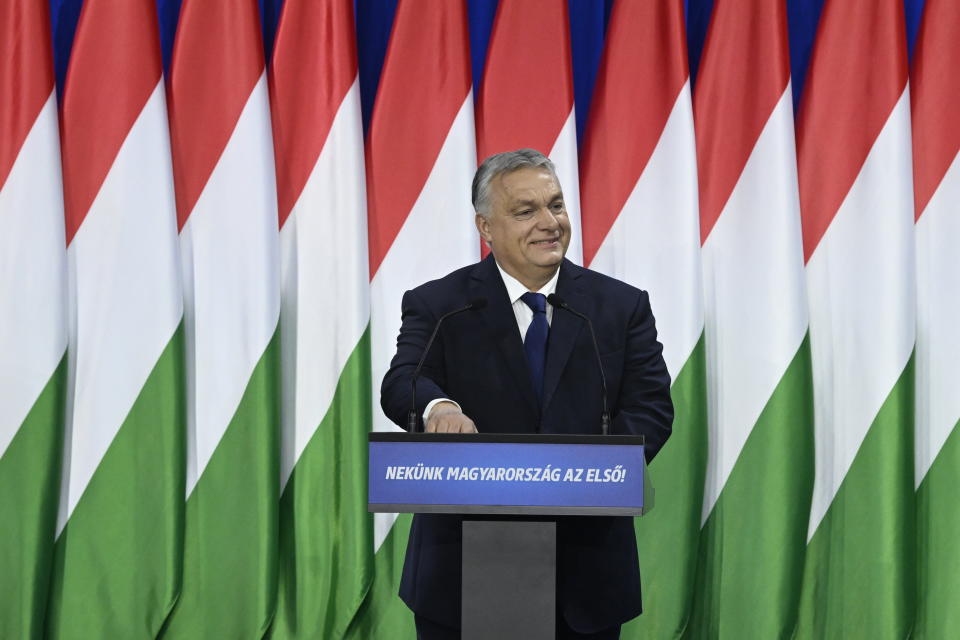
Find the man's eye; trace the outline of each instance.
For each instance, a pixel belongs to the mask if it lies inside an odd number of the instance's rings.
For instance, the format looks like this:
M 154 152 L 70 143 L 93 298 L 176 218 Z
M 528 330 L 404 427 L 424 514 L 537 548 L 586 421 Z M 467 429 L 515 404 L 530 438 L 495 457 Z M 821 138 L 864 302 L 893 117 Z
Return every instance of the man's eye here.
M 565 209 L 564 204 L 563 202 L 556 202 L 551 205 L 551 209 L 555 212 L 561 212 Z
M 523 210 L 515 213 L 514 216 L 518 219 L 526 219 L 530 218 L 533 214 L 533 210 Z

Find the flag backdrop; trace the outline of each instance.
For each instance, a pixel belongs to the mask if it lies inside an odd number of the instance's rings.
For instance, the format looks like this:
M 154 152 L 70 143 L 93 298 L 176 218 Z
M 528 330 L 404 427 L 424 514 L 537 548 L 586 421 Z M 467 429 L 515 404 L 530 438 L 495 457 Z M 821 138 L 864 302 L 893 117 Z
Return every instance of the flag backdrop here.
M 5 524 L 0 532 L 0 586 L 9 599 L 0 608 L 0 637 L 22 638 L 39 636 L 43 630 L 58 502 L 66 375 L 67 318 L 66 256 L 59 144 L 48 8 L 46 3 L 16 0 L 0 10 L 0 55 L 5 61 L 0 70 L 0 156 L 0 313 L 0 442 L 0 506 Z
M 470 204 L 470 182 L 478 161 L 491 152 L 530 145 L 554 159 L 575 225 L 570 258 L 650 291 L 676 405 L 675 433 L 650 469 L 659 493 L 656 510 L 636 522 L 646 613 L 624 628 L 624 638 L 949 637 L 960 624 L 960 512 L 955 492 L 960 484 L 960 305 L 960 115 L 960 8 L 951 0 L 6 0 L 0 10 L 0 522 L 0 637 L 413 638 L 413 617 L 396 595 L 410 519 L 365 512 L 367 432 L 396 429 L 379 411 L 379 382 L 392 356 L 404 290 L 476 260 L 481 253 Z
M 169 75 L 169 112 L 185 307 L 187 422 L 185 517 L 182 590 L 173 613 L 165 622 L 164 637 L 175 638 L 218 635 L 249 637 L 263 634 L 273 616 L 276 587 L 278 482 L 279 346 L 276 337 L 279 313 L 279 238 L 273 150 L 265 65 L 257 7 L 253 0 L 186 0 L 181 8 Z
M 960 235 L 960 116 L 951 106 L 960 100 L 960 77 L 944 69 L 944 60 L 960 57 L 960 4 L 942 0 L 928 0 L 911 76 L 916 243 L 917 299 L 915 483 L 917 487 L 918 602 L 914 635 L 920 638 L 948 637 L 960 627 L 960 608 L 956 607 L 960 586 L 960 550 L 954 542 L 960 529 L 960 502 L 954 496 L 960 484 L 960 394 L 955 393 L 960 374 L 960 342 L 953 329 L 960 325 L 960 301 L 954 292 L 960 291 L 960 256 L 949 244 Z
M 177 229 L 165 91 L 155 8 L 151 0 L 88 0 L 80 11 L 61 99 L 61 136 L 68 271 L 68 374 L 62 478 L 46 627 L 48 637 L 103 637 L 157 634 L 181 591 L 185 471 L 185 385 L 182 294 L 177 243 Z
M 749 634 L 759 638 L 786 637 L 792 632 L 805 548 L 804 526 L 808 515 L 812 477 L 812 426 L 809 349 L 805 341 L 806 315 L 785 4 L 769 0 L 716 0 L 702 55 L 694 98 L 705 306 L 709 451 L 702 515 L 703 525 L 689 628 L 709 636 L 729 637 L 743 634 L 741 620 L 751 619 Z

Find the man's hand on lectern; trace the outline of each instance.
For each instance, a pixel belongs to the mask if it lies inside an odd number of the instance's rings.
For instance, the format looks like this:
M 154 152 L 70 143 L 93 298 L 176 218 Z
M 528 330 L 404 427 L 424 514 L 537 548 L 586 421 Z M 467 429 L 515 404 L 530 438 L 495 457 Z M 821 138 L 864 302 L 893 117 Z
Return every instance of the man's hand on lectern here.
M 439 402 L 431 410 L 425 426 L 425 431 L 429 433 L 476 433 L 477 429 L 473 421 L 461 411 L 456 404 L 449 402 Z

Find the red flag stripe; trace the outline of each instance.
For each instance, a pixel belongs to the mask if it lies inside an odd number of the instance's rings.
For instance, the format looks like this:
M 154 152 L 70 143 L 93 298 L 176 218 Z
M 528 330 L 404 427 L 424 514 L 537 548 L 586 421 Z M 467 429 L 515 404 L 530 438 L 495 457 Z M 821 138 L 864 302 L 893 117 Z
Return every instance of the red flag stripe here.
M 67 245 L 71 242 L 94 200 L 127 135 L 161 78 L 162 72 L 158 22 L 154 0 L 85 0 L 80 14 L 64 88 L 62 112 L 62 152 Z
M 694 107 L 699 177 L 701 242 L 705 241 L 724 208 L 765 125 L 787 85 L 790 75 L 787 27 L 784 2 L 777 0 L 717 0 L 714 6 L 694 95 Z
M 688 76 L 683 7 L 680 0 L 652 3 L 617 3 L 613 8 L 607 36 L 607 43 L 597 80 L 580 168 L 584 264 L 589 265 L 626 202 L 655 148 L 678 96 Z
M 323 147 L 339 107 L 357 75 L 357 62 L 352 0 L 286 0 L 279 23 L 271 68 L 270 85 L 280 223 L 282 227 L 300 195 Z
M 954 0 L 927 0 L 915 51 L 911 82 L 913 126 L 915 214 L 918 219 L 960 150 L 960 81 L 955 65 L 960 59 L 960 4 Z
M 400 0 L 395 16 L 391 38 L 384 64 L 368 136 L 366 157 L 367 171 L 370 273 L 372 279 L 425 184 L 455 117 L 468 95 L 471 83 L 469 61 L 467 21 L 463 3 L 444 0 Z
M 573 93 L 567 0 L 500 0 L 491 35 L 483 81 L 480 91 L 476 121 L 478 146 L 478 156 L 481 160 L 491 154 L 523 147 L 532 147 L 548 155 L 573 107 Z
M 865 162 L 867 156 L 906 85 L 907 79 L 906 29 L 902 0 L 827 0 L 823 8 L 800 109 L 797 136 L 799 180 L 805 260 L 809 259 L 830 224 Z
M 52 92 L 54 83 L 50 28 L 49 6 L 45 0 L 11 0 L 0 6 L 0 87 L 0 95 L 5 96 L 0 102 L 0 189 L 4 185 L 17 156 L 40 111 Z
M 221 0 L 185 0 L 182 6 L 171 62 L 169 115 L 177 207 L 178 225 L 181 229 L 195 205 L 233 132 L 245 104 L 264 68 L 263 50 L 259 12 L 256 0 L 229 1 Z

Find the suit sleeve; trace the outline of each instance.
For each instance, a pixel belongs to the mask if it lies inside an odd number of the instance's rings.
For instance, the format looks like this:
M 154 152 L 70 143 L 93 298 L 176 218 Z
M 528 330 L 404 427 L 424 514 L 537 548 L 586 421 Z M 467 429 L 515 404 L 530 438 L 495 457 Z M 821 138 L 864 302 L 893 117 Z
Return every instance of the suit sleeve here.
M 402 428 L 407 429 L 407 416 L 411 406 L 411 379 L 436 323 L 436 318 L 415 291 L 407 291 L 402 298 L 402 323 L 397 342 L 397 351 L 382 382 L 380 400 L 382 409 L 389 419 Z M 428 403 L 435 399 L 450 397 L 441 389 L 445 376 L 443 372 L 443 344 L 442 335 L 437 335 L 417 382 L 416 399 L 417 416 L 420 421 Z
M 657 454 L 671 434 L 674 411 L 670 393 L 670 378 L 662 353 L 662 345 L 658 342 L 655 322 L 646 292 L 641 292 L 637 305 L 632 314 L 627 329 L 625 359 L 617 413 L 614 418 L 612 428 L 613 433 L 628 433 L 646 436 L 646 455 L 648 463 Z

